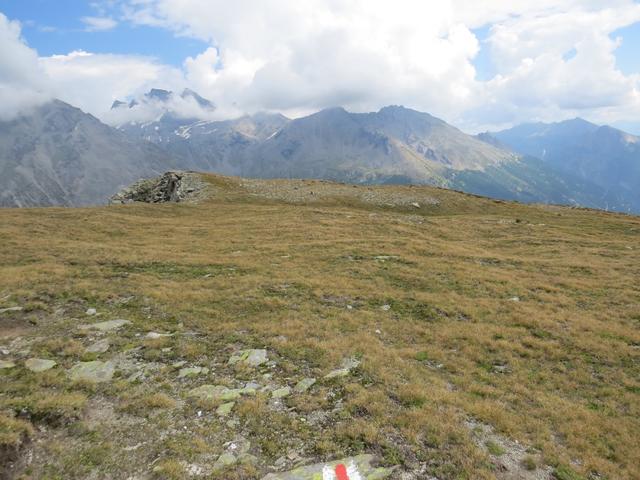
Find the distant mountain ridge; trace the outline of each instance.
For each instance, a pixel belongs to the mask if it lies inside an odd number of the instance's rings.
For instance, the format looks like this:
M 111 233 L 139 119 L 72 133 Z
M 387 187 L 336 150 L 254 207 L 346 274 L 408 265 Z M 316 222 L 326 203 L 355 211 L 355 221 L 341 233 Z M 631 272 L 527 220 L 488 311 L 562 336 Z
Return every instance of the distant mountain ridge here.
M 560 175 L 547 171 L 543 163 L 466 134 L 436 117 L 400 106 L 389 106 L 372 113 L 351 113 L 340 107 L 326 109 L 306 117 L 291 120 L 278 114 L 263 113 L 224 121 L 207 121 L 179 118 L 169 112 L 150 122 L 125 122 L 118 128 L 133 138 L 153 142 L 170 154 L 179 157 L 184 168 L 257 178 L 317 178 L 356 183 L 407 183 L 436 185 L 488 196 L 531 202 L 545 202 L 600 206 L 591 191 L 599 189 L 585 186 L 570 175 Z
M 89 205 L 103 203 L 115 191 L 142 177 L 156 175 L 174 167 L 173 160 L 161 149 L 149 142 L 139 142 L 104 124 L 94 117 L 56 99 L 38 108 L 30 115 L 18 117 L 10 122 L 0 122 L 0 207 L 25 207 L 55 205 L 66 206 Z
M 125 121 L 113 128 L 69 105 L 57 100 L 11 122 L 0 122 L 0 206 L 83 205 L 103 203 L 120 188 L 142 178 L 154 176 L 171 169 L 193 170 L 257 178 L 316 178 L 360 184 L 428 184 L 506 200 L 565 204 L 628 211 L 640 211 L 640 205 L 629 201 L 630 188 L 614 188 L 602 181 L 596 182 L 576 166 L 563 169 L 550 162 L 550 154 L 538 159 L 540 145 L 531 140 L 528 148 L 516 149 L 509 135 L 468 135 L 436 117 L 400 106 L 389 106 L 372 113 L 351 113 L 340 107 L 326 109 L 311 115 L 293 120 L 276 113 L 259 113 L 230 120 L 201 119 L 215 112 L 215 104 L 189 89 L 178 95 L 167 90 L 153 89 L 146 94 L 128 102 L 116 100 L 112 110 L 137 115 L 147 106 L 154 115 L 152 119 Z M 636 137 L 577 121 L 562 128 L 574 135 L 597 135 L 601 142 L 607 135 L 611 144 L 618 147 L 623 137 L 633 151 Z M 521 130 L 539 137 L 540 126 L 521 126 Z
M 116 99 L 113 103 L 111 107 L 112 110 L 122 108 L 126 108 L 131 109 L 142 104 L 154 102 L 160 104 L 166 104 L 172 100 L 179 98 L 183 100 L 193 100 L 200 107 L 208 111 L 214 111 L 216 108 L 214 104 L 191 89 L 185 88 L 178 97 L 174 92 L 162 89 L 153 88 L 138 99 L 134 99 L 127 103 Z
M 640 212 L 640 138 L 609 126 L 600 126 L 578 118 L 571 120 L 549 124 L 541 123 L 525 124 L 490 134 L 495 139 L 518 153 L 538 157 L 553 170 L 571 175 L 594 184 L 608 194 L 599 207 L 623 211 Z

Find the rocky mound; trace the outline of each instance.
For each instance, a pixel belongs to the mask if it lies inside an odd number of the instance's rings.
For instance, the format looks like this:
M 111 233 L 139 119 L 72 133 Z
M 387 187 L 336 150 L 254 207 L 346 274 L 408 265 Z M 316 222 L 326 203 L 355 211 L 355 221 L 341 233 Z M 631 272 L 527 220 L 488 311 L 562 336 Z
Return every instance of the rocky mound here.
M 132 185 L 123 189 L 110 198 L 110 204 L 124 204 L 134 202 L 156 203 L 179 202 L 196 202 L 205 196 L 206 186 L 198 174 L 193 172 L 173 171 L 169 171 L 158 177 L 140 180 Z

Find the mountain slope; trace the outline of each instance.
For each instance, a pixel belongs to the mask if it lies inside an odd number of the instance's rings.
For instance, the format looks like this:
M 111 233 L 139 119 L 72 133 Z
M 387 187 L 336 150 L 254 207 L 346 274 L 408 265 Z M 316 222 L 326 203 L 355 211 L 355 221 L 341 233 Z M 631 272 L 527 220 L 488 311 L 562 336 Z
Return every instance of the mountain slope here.
M 172 110 L 172 99 L 178 98 L 170 92 L 154 89 L 136 101 L 133 108 L 150 103 L 161 113 L 154 121 L 124 123 L 118 128 L 133 138 L 151 141 L 173 156 L 180 158 L 183 168 L 258 178 L 315 178 L 365 184 L 430 184 L 499 198 L 533 202 L 576 204 L 599 208 L 606 194 L 600 189 L 567 173 L 554 172 L 536 159 L 515 154 L 497 142 L 490 144 L 483 138 L 473 137 L 428 114 L 397 106 L 386 107 L 377 112 L 360 114 L 348 112 L 342 108 L 330 108 L 302 118 L 290 120 L 281 115 L 261 114 L 225 121 L 210 121 L 187 118 Z M 126 104 L 122 102 L 115 108 L 126 109 Z
M 121 125 L 117 128 L 133 139 L 152 142 L 172 156 L 180 159 L 182 168 L 214 172 L 232 175 L 241 175 L 247 149 L 275 134 L 289 120 L 282 115 L 262 113 L 231 120 L 217 121 L 200 120 L 196 118 L 184 118 L 168 111 L 161 114 L 156 120 L 148 122 L 132 122 Z
M 136 141 L 76 108 L 60 101 L 55 100 L 42 106 L 27 116 L 22 116 L 8 122 L 0 122 L 0 207 L 18 207 L 57 205 L 75 206 L 102 203 L 118 189 L 141 177 L 150 176 L 176 166 L 167 154 L 151 143 Z
M 541 159 L 556 171 L 568 173 L 598 186 L 606 193 L 606 200 L 603 200 L 602 208 L 610 208 L 623 211 L 640 211 L 640 192 L 637 187 L 640 183 L 640 138 L 608 126 L 599 126 L 581 119 L 576 119 L 563 122 L 550 124 L 541 123 L 520 125 L 514 128 L 490 134 L 499 141 L 507 145 L 516 152 L 537 157 Z
M 320 178 L 359 183 L 399 183 L 430 184 L 498 198 L 532 202 L 559 203 L 597 207 L 604 193 L 598 188 L 567 173 L 557 174 L 535 158 L 519 156 L 466 134 L 431 115 L 393 105 L 374 113 L 354 114 L 339 108 L 326 110 L 307 117 L 291 121 L 275 135 L 249 149 L 250 158 L 246 159 L 242 174 L 254 177 Z

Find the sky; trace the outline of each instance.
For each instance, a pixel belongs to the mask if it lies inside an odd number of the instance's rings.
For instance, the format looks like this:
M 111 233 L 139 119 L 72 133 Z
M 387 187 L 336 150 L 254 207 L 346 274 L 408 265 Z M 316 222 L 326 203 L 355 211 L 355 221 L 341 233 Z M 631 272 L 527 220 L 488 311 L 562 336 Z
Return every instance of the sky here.
M 340 105 L 352 111 L 373 111 L 393 103 L 431 113 L 469 132 L 503 128 L 530 121 L 559 121 L 580 116 L 597 123 L 611 124 L 640 135 L 640 1 L 630 0 L 393 0 L 124 0 L 0 0 L 0 119 L 9 119 L 51 98 L 59 98 L 113 124 L 124 120 L 109 109 L 114 99 L 131 100 L 153 87 L 179 91 L 189 87 L 217 104 L 216 116 L 224 118 L 260 111 L 278 111 L 293 117 Z

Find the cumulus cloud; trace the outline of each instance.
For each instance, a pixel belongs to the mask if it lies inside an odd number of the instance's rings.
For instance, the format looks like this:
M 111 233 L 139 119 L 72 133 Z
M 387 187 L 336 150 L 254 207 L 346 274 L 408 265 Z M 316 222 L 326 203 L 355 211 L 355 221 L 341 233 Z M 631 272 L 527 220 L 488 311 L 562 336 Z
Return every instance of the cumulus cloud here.
M 65 55 L 55 55 L 47 57 L 39 57 L 36 51 L 28 47 L 22 38 L 20 24 L 9 20 L 0 13 L 0 104 L 0 119 L 7 120 L 53 98 L 58 98 L 103 118 L 115 99 L 143 93 L 153 87 L 161 87 L 171 89 L 181 89 L 185 87 L 184 75 L 180 69 L 164 65 L 152 58 L 130 55 L 95 54 L 78 50 Z
M 88 31 L 106 31 L 111 30 L 117 26 L 118 22 L 110 17 L 106 17 L 86 16 L 81 18 L 81 21 L 86 25 L 85 30 Z
M 49 96 L 44 74 L 39 65 L 37 53 L 26 45 L 22 39 L 20 26 L 18 22 L 8 20 L 4 15 L 0 13 L 0 106 L 0 119 L 5 120 L 11 119 L 17 114 L 30 109 L 48 100 Z
M 620 40 L 611 38 L 611 32 L 640 21 L 640 4 L 631 0 L 515 0 L 443 0 L 435 3 L 418 0 L 307 0 L 300 2 L 285 0 L 122 0 L 98 12 L 98 17 L 167 29 L 176 35 L 195 37 L 210 44 L 201 54 L 186 58 L 180 67 L 163 66 L 154 59 L 132 55 L 100 55 L 83 52 L 38 59 L 35 68 L 48 80 L 52 94 L 106 119 L 109 107 L 114 98 L 131 98 L 154 86 L 179 91 L 186 85 L 218 104 L 217 116 L 265 110 L 279 111 L 292 116 L 339 104 L 354 111 L 375 110 L 387 104 L 401 104 L 433 113 L 471 130 L 531 120 L 554 120 L 580 115 L 594 120 L 615 121 L 637 118 L 640 113 L 640 75 L 625 75 L 616 68 L 615 52 Z M 474 62 L 481 48 L 486 50 L 496 70 L 494 78 L 480 81 Z M 33 66 L 33 51 L 23 44 L 18 50 L 29 50 L 23 60 Z M 489 35 L 481 43 L 474 32 L 483 26 Z M 20 43 L 19 30 L 13 34 L 13 44 Z
M 102 120 L 109 124 L 116 126 L 131 122 L 146 122 L 156 120 L 166 113 L 170 113 L 173 117 L 189 119 L 218 120 L 236 116 L 221 112 L 212 105 L 201 105 L 194 96 L 171 92 L 167 99 L 159 99 L 143 95 L 137 96 L 131 104 L 125 103 L 102 114 Z
M 50 89 L 57 98 L 80 107 L 84 110 L 103 117 L 115 99 L 126 98 L 131 95 L 139 95 L 153 87 L 178 89 L 184 86 L 184 79 L 181 70 L 161 64 L 150 58 L 130 55 L 95 54 L 82 51 L 75 51 L 65 55 L 57 55 L 39 58 L 40 65 L 49 80 Z
M 624 76 L 615 66 L 616 41 L 608 36 L 617 29 L 640 21 L 640 5 L 630 0 L 612 0 L 604 4 L 599 0 L 529 0 L 499 1 L 452 0 L 439 2 L 367 0 L 309 0 L 304 2 L 239 0 L 231 4 L 223 0 L 134 0 L 125 7 L 125 15 L 131 22 L 171 29 L 178 35 L 189 35 L 209 42 L 213 46 L 199 56 L 185 60 L 185 73 L 190 84 L 217 101 L 244 109 L 311 110 L 339 104 L 355 110 L 370 110 L 394 102 L 426 110 L 477 130 L 488 123 L 497 124 L 553 116 L 587 115 L 595 118 L 615 109 L 628 111 L 630 101 L 637 115 L 638 76 Z M 481 47 L 472 29 L 491 25 L 486 46 L 499 74 L 487 82 L 479 81 L 473 61 Z

